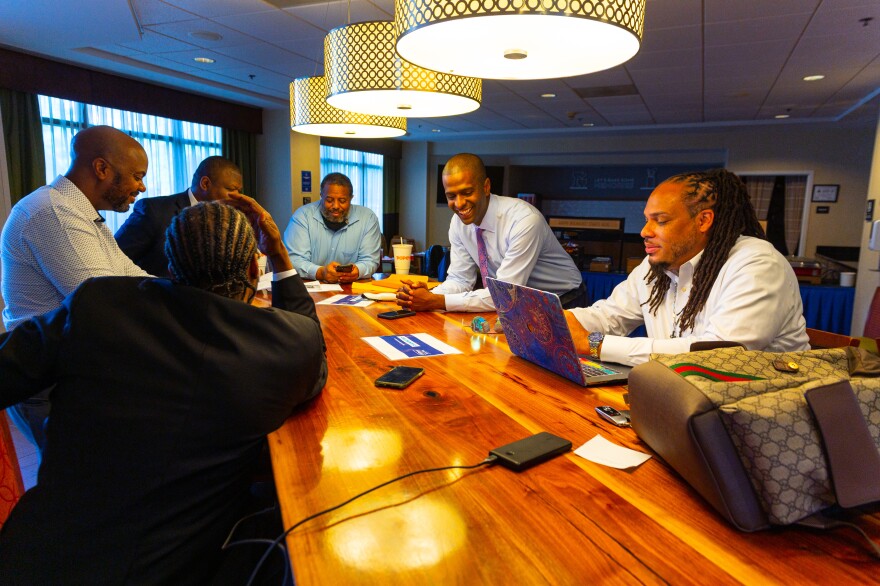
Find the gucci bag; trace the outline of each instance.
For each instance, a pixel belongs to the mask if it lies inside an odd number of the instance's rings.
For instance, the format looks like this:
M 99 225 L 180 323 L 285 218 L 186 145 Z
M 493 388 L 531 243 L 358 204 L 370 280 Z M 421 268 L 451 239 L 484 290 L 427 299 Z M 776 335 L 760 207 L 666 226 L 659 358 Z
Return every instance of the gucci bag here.
M 632 426 L 639 436 L 690 483 L 713 507 L 740 530 L 749 531 L 821 518 L 820 512 L 834 505 L 849 508 L 880 500 L 880 358 L 858 349 L 844 348 L 783 353 L 771 353 L 732 347 L 673 355 L 652 355 L 652 360 L 633 369 L 628 380 Z

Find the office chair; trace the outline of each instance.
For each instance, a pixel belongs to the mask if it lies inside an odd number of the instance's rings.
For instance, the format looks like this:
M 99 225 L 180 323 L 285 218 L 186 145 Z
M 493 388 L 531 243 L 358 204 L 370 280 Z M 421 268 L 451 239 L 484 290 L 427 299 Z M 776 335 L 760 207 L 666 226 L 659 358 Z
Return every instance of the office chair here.
M 428 247 L 428 248 L 425 254 L 425 261 L 424 274 L 429 277 L 438 278 L 438 273 L 441 262 L 444 256 L 444 246 L 436 244 Z
M 22 477 L 8 422 L 8 418 L 5 412 L 0 412 L 0 528 L 4 524 L 10 512 L 24 492 Z

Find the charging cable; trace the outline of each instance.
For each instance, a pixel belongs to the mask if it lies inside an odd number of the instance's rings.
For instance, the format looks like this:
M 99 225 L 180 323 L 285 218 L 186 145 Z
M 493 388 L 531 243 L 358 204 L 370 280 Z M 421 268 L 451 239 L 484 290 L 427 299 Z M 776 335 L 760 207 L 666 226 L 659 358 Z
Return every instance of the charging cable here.
M 467 470 L 468 469 L 474 469 L 494 463 L 497 459 L 496 455 L 491 455 L 476 465 L 457 465 L 418 470 L 402 475 L 362 492 L 339 504 L 311 515 L 299 521 L 287 529 L 272 542 L 269 545 L 263 555 L 257 563 L 247 582 L 247 586 L 251 586 L 262 565 L 271 553 L 286 537 L 291 532 L 304 523 L 338 509 L 374 491 L 391 484 L 409 477 L 419 474 L 457 469 Z

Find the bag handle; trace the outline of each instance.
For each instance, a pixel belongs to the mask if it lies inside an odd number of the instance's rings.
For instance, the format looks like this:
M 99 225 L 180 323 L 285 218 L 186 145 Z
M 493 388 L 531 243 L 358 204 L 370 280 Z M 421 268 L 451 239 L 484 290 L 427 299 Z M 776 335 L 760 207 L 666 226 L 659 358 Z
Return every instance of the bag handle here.
M 871 436 L 849 381 L 841 381 L 836 383 L 808 390 L 805 394 L 805 398 L 817 422 L 824 446 L 835 494 L 839 505 L 846 508 L 854 507 L 880 500 L 880 453 Z

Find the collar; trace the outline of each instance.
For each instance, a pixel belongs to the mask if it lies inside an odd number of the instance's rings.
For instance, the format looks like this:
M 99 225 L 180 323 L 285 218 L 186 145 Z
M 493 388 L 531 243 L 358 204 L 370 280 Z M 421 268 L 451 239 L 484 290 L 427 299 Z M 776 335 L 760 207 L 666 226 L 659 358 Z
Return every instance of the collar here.
M 190 206 L 194 206 L 198 204 L 199 203 L 197 199 L 195 197 L 191 190 L 191 188 L 188 188 L 186 192 L 188 196 Z
M 666 270 L 665 273 L 672 279 L 673 283 L 677 283 L 680 281 L 683 283 L 689 282 L 693 276 L 705 249 L 700 251 L 693 257 L 681 265 L 676 273 L 670 270 Z
M 105 222 L 105 218 L 101 216 L 89 199 L 85 195 L 67 176 L 60 175 L 49 185 L 54 189 L 63 195 L 67 200 L 69 204 L 86 217 L 91 217 L 96 224 L 101 224 Z
M 499 196 L 490 193 L 489 202 L 486 212 L 482 220 L 482 223 L 478 226 L 474 223 L 474 230 L 478 227 L 485 232 L 496 233 L 497 229 L 497 205 L 496 203 Z

